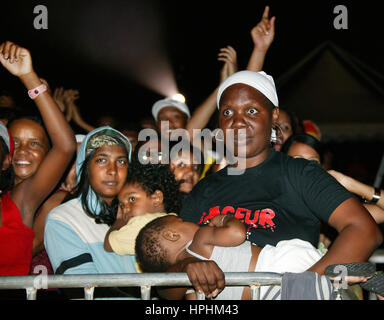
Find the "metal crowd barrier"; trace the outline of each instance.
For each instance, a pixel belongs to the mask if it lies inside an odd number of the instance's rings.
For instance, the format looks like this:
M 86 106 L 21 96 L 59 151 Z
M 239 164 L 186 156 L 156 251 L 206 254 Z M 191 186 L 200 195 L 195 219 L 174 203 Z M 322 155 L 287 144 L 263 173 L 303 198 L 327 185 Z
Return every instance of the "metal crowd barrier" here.
M 151 296 L 151 287 L 156 286 L 169 286 L 173 287 L 180 286 L 192 286 L 186 273 L 133 273 L 131 274 L 97 274 L 75 275 L 41 275 L 25 276 L 10 276 L 0 277 L 0 289 L 26 289 L 26 300 L 36 300 L 37 293 L 38 289 L 57 288 L 84 288 L 84 300 L 93 300 L 95 287 L 141 287 L 141 300 L 150 300 Z M 282 275 L 278 273 L 262 272 L 225 272 L 226 286 L 250 286 L 251 290 L 251 298 L 254 300 L 260 300 L 260 286 L 273 285 L 281 285 Z M 205 300 L 204 294 L 197 294 L 197 300 Z
M 375 265 L 380 264 L 384 264 L 384 249 L 377 249 L 373 254 L 368 261 L 374 264 Z M 369 293 L 369 300 L 377 300 L 377 297 L 373 292 Z
M 26 276 L 10 276 L 0 277 L 0 290 L 5 289 L 26 289 L 26 300 L 36 300 L 37 292 L 40 289 L 57 288 L 84 288 L 84 300 L 92 300 L 94 296 L 94 291 L 96 287 L 140 287 L 141 291 L 141 299 L 146 300 L 151 299 L 151 287 L 158 286 L 168 286 L 172 287 L 181 286 L 192 286 L 186 273 L 131 273 L 129 274 L 99 274 L 77 275 L 47 275 L 43 274 Z M 225 276 L 227 286 L 250 286 L 251 290 L 251 298 L 254 300 L 260 300 L 260 287 L 270 285 L 281 285 L 282 275 L 278 273 L 264 272 L 227 272 Z M 384 249 L 377 249 L 368 261 L 374 264 L 384 264 Z M 341 294 L 346 299 L 354 299 L 347 290 Z M 197 294 L 197 300 L 205 300 L 204 294 Z M 377 299 L 373 293 L 368 299 Z

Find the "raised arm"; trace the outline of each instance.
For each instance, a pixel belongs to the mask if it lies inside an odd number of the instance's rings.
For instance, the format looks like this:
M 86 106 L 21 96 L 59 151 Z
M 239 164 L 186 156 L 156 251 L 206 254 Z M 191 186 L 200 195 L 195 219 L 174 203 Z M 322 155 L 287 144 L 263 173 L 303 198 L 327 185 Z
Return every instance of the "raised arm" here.
M 251 35 L 254 45 L 252 53 L 247 66 L 247 70 L 249 70 L 257 72 L 263 70 L 264 61 L 268 50 L 274 39 L 275 31 L 275 17 L 269 18 L 269 6 L 266 6 L 264 11 L 262 17 L 261 21 L 251 30 Z
M 35 174 L 21 183 L 12 190 L 12 197 L 19 209 L 24 223 L 28 226 L 32 226 L 33 216 L 37 208 L 50 193 L 57 184 L 62 176 L 72 158 L 76 148 L 76 144 L 74 135 L 64 116 L 47 90 L 39 94 L 34 100 L 43 120 L 52 143 L 52 147 L 45 157 Z M 32 60 L 29 50 L 8 41 L 0 45 L 0 62 L 10 73 L 18 77 L 28 90 L 34 89 L 40 86 L 42 82 L 33 69 Z
M 210 119 L 217 107 L 217 100 L 216 102 L 218 86 L 203 102 L 194 112 L 192 116 L 187 123 L 186 128 L 189 132 L 190 137 L 194 136 L 193 135 L 193 129 L 203 129 L 208 123 Z M 221 72 L 220 77 L 220 83 L 226 79 L 229 76 L 237 71 L 237 54 L 234 48 L 230 46 L 220 49 L 218 56 L 218 60 L 224 62 Z
M 69 90 L 65 90 L 63 95 L 64 99 L 64 103 L 65 103 L 68 110 L 70 110 L 71 119 L 69 120 L 72 120 L 80 127 L 87 132 L 89 132 L 95 129 L 96 128 L 85 122 L 81 115 L 78 107 L 75 102 L 79 97 L 79 91 L 77 90 L 67 89 Z

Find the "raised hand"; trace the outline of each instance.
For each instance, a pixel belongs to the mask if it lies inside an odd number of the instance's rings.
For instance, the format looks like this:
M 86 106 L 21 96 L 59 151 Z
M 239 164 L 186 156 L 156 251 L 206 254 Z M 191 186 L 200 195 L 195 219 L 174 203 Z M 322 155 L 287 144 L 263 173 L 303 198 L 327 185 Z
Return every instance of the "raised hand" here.
M 63 94 L 63 99 L 65 103 L 67 109 L 66 110 L 66 117 L 67 121 L 71 121 L 72 119 L 76 122 L 77 122 L 75 118 L 75 109 L 77 108 L 74 102 L 78 99 L 79 95 L 79 93 L 77 90 L 67 89 L 69 90 L 65 90 Z
M 223 81 L 229 76 L 236 72 L 238 68 L 237 63 L 237 55 L 236 51 L 233 47 L 229 46 L 228 46 L 224 48 L 221 48 L 219 53 L 218 55 L 218 59 L 219 61 L 223 61 L 224 63 L 223 67 L 221 71 L 221 82 Z
M 28 50 L 9 41 L 6 41 L 0 45 L 0 61 L 3 66 L 12 74 L 18 77 L 21 77 L 34 72 L 32 64 L 32 59 L 29 51 Z
M 79 97 L 79 92 L 78 90 L 68 89 L 69 90 L 65 90 L 64 95 L 64 100 L 67 104 L 71 104 L 75 102 Z
M 262 17 L 261 21 L 251 30 L 251 36 L 255 46 L 259 50 L 267 51 L 273 41 L 275 33 L 275 23 L 276 17 L 269 18 L 269 10 L 270 10 L 269 6 L 266 6 L 264 11 Z
M 84 120 L 81 115 L 78 107 L 75 103 L 75 102 L 79 97 L 79 92 L 78 90 L 68 89 L 70 90 L 65 90 L 64 96 L 64 100 L 67 109 L 66 116 L 67 121 L 69 121 L 73 120 L 78 126 L 82 128 L 86 131 L 89 132 L 96 128 L 93 127 L 93 126 L 84 121 Z
M 64 95 L 64 88 L 62 87 L 58 87 L 60 88 L 55 88 L 53 95 L 53 98 L 59 107 L 60 111 L 64 113 L 66 110 L 66 106 L 64 100 L 63 93 Z

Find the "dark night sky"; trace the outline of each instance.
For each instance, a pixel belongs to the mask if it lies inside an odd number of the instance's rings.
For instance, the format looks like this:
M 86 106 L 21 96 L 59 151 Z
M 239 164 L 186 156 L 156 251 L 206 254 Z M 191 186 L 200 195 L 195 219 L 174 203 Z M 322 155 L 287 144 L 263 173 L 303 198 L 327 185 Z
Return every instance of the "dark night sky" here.
M 217 60 L 219 49 L 229 44 L 237 50 L 239 69 L 245 68 L 253 46 L 250 35 L 251 28 L 259 22 L 266 3 L 271 6 L 271 15 L 277 16 L 275 40 L 268 53 L 264 70 L 276 78 L 298 62 L 321 43 L 330 40 L 384 75 L 384 56 L 382 11 L 378 1 L 327 1 L 323 0 L 299 1 L 250 1 L 238 0 L 230 2 L 215 0 L 196 1 L 102 0 L 45 0 L 31 1 L 13 0 L 1 3 L 0 41 L 10 40 L 31 50 L 35 68 L 39 75 L 47 79 L 52 87 L 61 86 L 80 90 L 79 108 L 84 118 L 93 124 L 98 115 L 107 111 L 119 117 L 135 121 L 144 116 L 150 116 L 151 105 L 163 96 L 138 82 L 131 70 L 147 66 L 151 71 L 148 78 L 156 80 L 158 65 L 150 65 L 152 55 L 159 55 L 172 66 L 172 74 L 192 111 L 211 93 L 218 84 L 221 65 Z M 371 183 L 382 157 L 382 141 L 357 145 L 347 144 L 333 146 L 337 161 L 336 168 Z M 6 72 L 0 71 L 0 87 L 15 92 L 20 105 L 27 103 L 33 108 L 21 83 Z M 35 15 L 32 10 L 38 3 L 48 7 L 48 30 L 37 30 L 32 26 Z M 333 12 L 334 7 L 341 4 L 348 8 L 348 30 L 336 30 L 332 24 L 336 16 Z M 359 164 L 356 171 L 352 167 L 364 161 L 366 166 L 361 173 Z
M 2 5 L 0 24 L 0 41 L 11 40 L 31 50 L 35 67 L 39 75 L 47 79 L 52 86 L 63 86 L 67 88 L 79 88 L 81 96 L 79 102 L 85 118 L 97 115 L 105 109 L 134 119 L 149 114 L 152 105 L 161 95 L 138 83 L 135 77 L 124 69 L 128 58 L 140 59 L 142 63 L 146 58 L 142 50 L 156 51 L 160 44 L 163 48 L 163 56 L 168 59 L 173 68 L 173 73 L 180 90 L 187 98 L 187 102 L 192 110 L 215 88 L 218 82 L 221 63 L 217 61 L 217 54 L 220 48 L 230 44 L 237 50 L 239 67 L 244 69 L 252 49 L 250 30 L 259 20 L 266 4 L 271 5 L 271 14 L 277 16 L 275 41 L 269 51 L 264 69 L 275 77 L 283 73 L 323 41 L 331 40 L 384 74 L 381 11 L 377 1 L 342 2 L 330 1 L 248 1 L 238 0 L 231 3 L 223 1 L 129 1 L 118 0 L 104 1 L 95 0 L 61 1 L 56 0 L 28 1 L 15 0 L 9 2 L 7 8 Z M 48 30 L 37 30 L 33 28 L 34 8 L 38 3 L 48 7 Z M 338 4 L 344 4 L 348 10 L 348 30 L 335 30 L 333 23 L 335 16 L 332 9 Z M 0 86 L 18 91 L 23 89 L 17 81 L 4 72 L 0 72 Z

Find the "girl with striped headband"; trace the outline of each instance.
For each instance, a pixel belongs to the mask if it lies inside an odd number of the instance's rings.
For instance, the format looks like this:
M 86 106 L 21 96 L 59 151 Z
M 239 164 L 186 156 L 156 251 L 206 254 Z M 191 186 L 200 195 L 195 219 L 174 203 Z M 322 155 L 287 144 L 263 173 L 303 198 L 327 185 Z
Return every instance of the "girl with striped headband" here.
M 136 272 L 136 261 L 133 255 L 120 256 L 113 252 L 104 251 L 104 239 L 109 227 L 115 222 L 118 206 L 117 196 L 124 184 L 127 176 L 128 164 L 131 158 L 131 146 L 129 140 L 120 132 L 110 127 L 100 127 L 88 133 L 81 144 L 76 160 L 77 187 L 73 199 L 53 209 L 48 215 L 45 226 L 44 243 L 55 274 L 86 274 L 109 273 L 129 273 Z M 118 296 L 126 294 L 119 291 Z

